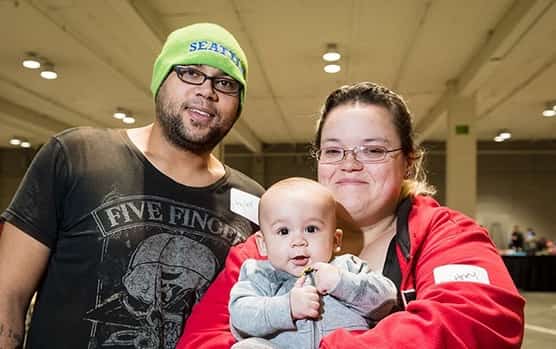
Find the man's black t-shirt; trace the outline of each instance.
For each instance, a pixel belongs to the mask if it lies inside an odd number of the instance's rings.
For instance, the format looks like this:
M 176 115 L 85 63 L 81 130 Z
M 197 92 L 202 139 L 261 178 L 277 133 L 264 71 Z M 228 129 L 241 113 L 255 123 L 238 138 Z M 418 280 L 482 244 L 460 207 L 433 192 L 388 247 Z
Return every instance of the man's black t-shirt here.
M 233 200 L 244 208 L 257 210 L 257 197 L 262 194 L 263 188 L 244 175 L 226 166 L 226 175 L 209 187 L 198 188 L 181 185 L 157 170 L 131 142 L 124 130 L 102 130 L 90 128 L 71 129 L 56 136 L 39 151 L 24 178 L 11 204 L 1 217 L 49 247 L 51 254 L 39 291 L 27 344 L 29 348 L 174 348 L 184 323 L 192 307 L 221 269 L 230 246 L 242 241 L 256 229 L 256 225 L 230 210 Z M 239 192 L 239 198 L 232 197 Z

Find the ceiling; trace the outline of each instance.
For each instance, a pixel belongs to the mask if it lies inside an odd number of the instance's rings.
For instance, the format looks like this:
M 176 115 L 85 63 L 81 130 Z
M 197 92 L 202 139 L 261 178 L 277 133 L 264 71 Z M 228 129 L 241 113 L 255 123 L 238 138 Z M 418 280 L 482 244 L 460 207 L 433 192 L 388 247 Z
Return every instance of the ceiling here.
M 0 146 L 8 147 L 8 140 L 15 135 L 28 139 L 35 145 L 42 143 L 52 134 L 72 126 L 126 127 L 111 116 L 118 106 L 131 110 L 138 122 L 133 126 L 149 124 L 153 119 L 153 103 L 149 89 L 152 65 L 168 33 L 179 27 L 202 21 L 216 22 L 233 32 L 249 58 L 249 86 L 245 109 L 240 120 L 225 142 L 229 144 L 242 144 L 258 153 L 264 143 L 297 143 L 310 141 L 320 106 L 327 94 L 339 85 L 365 80 L 379 82 L 401 93 L 406 99 L 414 115 L 420 140 L 439 141 L 445 139 L 447 109 L 454 97 L 463 96 L 476 102 L 476 132 L 479 140 L 489 140 L 502 128 L 510 129 L 515 140 L 556 139 L 556 118 L 541 117 L 545 103 L 556 100 L 556 1 L 540 0 L 517 1 L 507 0 L 393 0 L 206 0 L 200 1 L 170 0 L 0 0 L 0 31 L 4 33 L 0 54 Z M 22 68 L 21 61 L 27 51 L 33 51 L 55 63 L 59 78 L 51 81 L 40 78 L 38 72 Z M 343 55 L 341 73 L 325 74 L 321 56 L 327 43 L 336 43 Z

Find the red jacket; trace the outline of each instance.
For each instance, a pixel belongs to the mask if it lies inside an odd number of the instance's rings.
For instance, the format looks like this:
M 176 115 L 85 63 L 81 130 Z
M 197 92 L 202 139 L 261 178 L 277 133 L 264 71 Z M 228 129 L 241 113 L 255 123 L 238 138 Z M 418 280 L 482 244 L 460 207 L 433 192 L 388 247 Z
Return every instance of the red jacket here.
M 386 317 L 370 330 L 356 333 L 340 329 L 321 340 L 320 348 L 481 348 L 519 348 L 523 337 L 524 319 L 524 300 L 519 294 L 486 231 L 469 218 L 455 211 L 440 206 L 431 198 L 419 196 L 412 200 L 405 200 L 398 209 L 397 232 L 395 242 L 389 250 L 384 271 L 399 287 L 401 297 L 407 305 L 404 309 Z M 194 309 L 186 324 L 183 334 L 176 349 L 195 348 L 229 348 L 235 341 L 229 331 L 228 302 L 231 287 L 237 279 L 241 263 L 248 258 L 262 258 L 258 253 L 253 237 L 231 249 L 224 269 Z

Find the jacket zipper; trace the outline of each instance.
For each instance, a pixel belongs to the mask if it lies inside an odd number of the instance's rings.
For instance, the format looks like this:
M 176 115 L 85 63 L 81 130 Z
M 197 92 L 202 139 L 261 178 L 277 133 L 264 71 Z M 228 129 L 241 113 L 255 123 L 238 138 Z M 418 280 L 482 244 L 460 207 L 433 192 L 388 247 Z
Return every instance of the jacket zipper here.
M 318 321 L 320 320 L 316 319 L 318 320 L 311 320 L 312 326 L 312 343 L 311 348 L 313 348 L 318 349 L 319 339 L 319 334 Z M 315 287 L 315 282 L 313 274 L 313 273 L 312 269 L 305 274 L 309 276 L 310 284 Z

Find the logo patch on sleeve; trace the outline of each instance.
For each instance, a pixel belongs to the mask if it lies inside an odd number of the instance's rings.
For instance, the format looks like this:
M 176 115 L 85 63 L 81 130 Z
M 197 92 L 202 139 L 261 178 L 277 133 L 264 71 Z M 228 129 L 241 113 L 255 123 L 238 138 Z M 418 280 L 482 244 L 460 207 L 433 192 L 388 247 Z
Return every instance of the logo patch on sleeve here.
M 232 187 L 230 194 L 230 209 L 231 211 L 248 219 L 254 223 L 258 225 L 258 213 L 259 197 Z
M 435 268 L 433 272 L 435 284 L 438 284 L 448 282 L 455 282 L 459 281 L 466 282 L 472 282 L 486 284 L 490 284 L 490 282 L 487 271 L 483 268 L 475 265 L 455 264 L 449 264 L 441 266 Z

